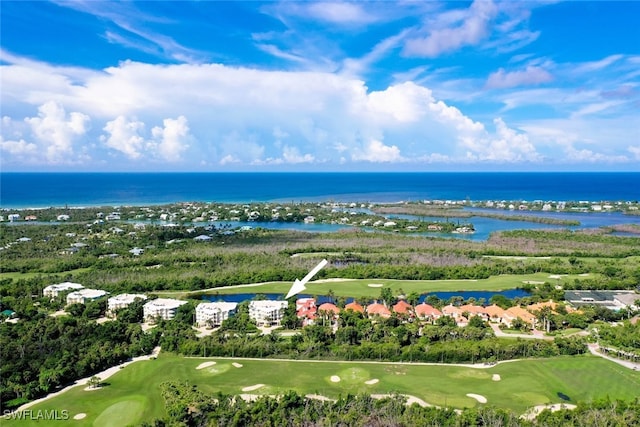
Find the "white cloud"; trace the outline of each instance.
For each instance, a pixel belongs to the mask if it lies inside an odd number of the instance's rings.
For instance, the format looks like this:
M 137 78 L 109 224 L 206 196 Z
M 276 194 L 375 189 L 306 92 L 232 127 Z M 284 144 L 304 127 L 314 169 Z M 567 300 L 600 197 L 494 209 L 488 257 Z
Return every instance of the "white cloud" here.
M 176 119 L 172 119 L 168 118 L 163 120 L 163 127 L 156 126 L 152 130 L 152 134 L 155 141 L 157 141 L 157 153 L 165 160 L 171 162 L 176 162 L 181 160 L 181 153 L 187 149 L 190 136 L 190 131 L 187 120 L 184 116 L 180 116 Z
M 145 138 L 139 134 L 144 131 L 144 123 L 134 119 L 130 120 L 123 116 L 118 116 L 117 118 L 107 123 L 103 130 L 109 134 L 109 137 L 103 135 L 100 139 L 109 147 L 123 153 L 128 157 L 132 159 L 136 159 L 140 157 L 145 144 Z
M 367 145 L 363 147 L 361 151 L 352 153 L 352 160 L 357 161 L 364 161 L 376 163 L 393 162 L 400 162 L 404 160 L 400 153 L 400 149 L 396 145 L 390 146 L 384 145 L 381 141 L 375 140 L 371 140 Z
M 507 72 L 502 68 L 490 75 L 486 83 L 486 87 L 493 89 L 496 88 L 501 89 L 529 85 L 534 85 L 551 82 L 553 80 L 553 76 L 543 68 L 535 66 L 527 66 L 526 69 L 517 71 Z
M 640 161 L 640 145 L 636 146 L 629 146 L 627 149 L 633 156 L 635 160 L 636 160 Z
M 73 143 L 76 138 L 85 134 L 89 120 L 87 115 L 77 112 L 72 112 L 67 116 L 63 106 L 53 101 L 49 101 L 38 108 L 38 117 L 25 118 L 25 122 L 29 124 L 35 138 L 40 144 L 44 152 L 44 156 L 49 163 L 68 163 L 70 158 L 74 156 Z
M 307 4 L 307 9 L 309 15 L 321 20 L 339 24 L 362 23 L 369 23 L 375 21 L 375 18 L 363 9 L 360 4 L 349 2 L 312 2 Z
M 498 8 L 490 1 L 477 0 L 465 11 L 450 12 L 441 16 L 438 22 L 434 22 L 428 25 L 428 33 L 426 37 L 413 38 L 407 41 L 405 48 L 405 54 L 429 57 L 436 57 L 443 53 L 451 52 L 465 46 L 475 45 L 486 39 L 490 32 L 490 23 L 498 13 Z M 436 27 L 431 29 L 432 25 Z
M 316 159 L 310 154 L 301 155 L 297 147 L 284 146 L 282 156 L 285 163 L 295 164 L 302 163 L 311 163 Z

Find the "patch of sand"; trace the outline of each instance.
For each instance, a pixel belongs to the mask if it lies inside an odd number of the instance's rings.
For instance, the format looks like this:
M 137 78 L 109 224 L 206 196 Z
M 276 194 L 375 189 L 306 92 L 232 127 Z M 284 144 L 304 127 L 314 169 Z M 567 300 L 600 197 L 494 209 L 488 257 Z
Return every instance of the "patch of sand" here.
M 548 409 L 553 412 L 563 409 L 567 409 L 572 410 L 576 408 L 576 405 L 570 404 L 561 403 L 559 404 L 537 405 L 530 409 L 524 414 L 520 417 L 528 420 L 532 420 L 536 418 L 543 410 Z
M 373 385 L 379 382 L 379 379 L 370 379 L 372 380 L 365 381 L 365 384 L 369 385 Z
M 76 414 L 73 418 L 73 419 L 78 420 L 84 419 L 87 415 L 86 413 L 80 413 Z
M 546 282 L 542 281 L 536 281 L 530 280 L 526 280 L 522 282 L 525 284 L 529 284 L 536 285 L 543 284 Z
M 591 275 L 588 273 L 583 273 L 578 275 L 581 277 L 587 277 Z
M 377 288 L 383 287 L 385 285 L 381 284 L 377 284 L 372 283 L 368 284 L 368 287 Z
M 494 381 L 499 381 L 501 380 L 501 376 L 498 374 L 493 374 L 492 379 Z
M 554 279 L 561 279 L 562 277 L 561 275 L 557 275 L 553 274 L 555 275 L 549 275 L 549 278 Z
M 244 392 L 257 390 L 258 389 L 264 387 L 264 384 L 254 384 L 256 385 L 249 386 L 242 388 L 243 393 Z
M 336 383 L 341 381 L 340 377 L 336 375 L 332 375 L 334 376 L 331 376 L 330 380 L 332 381 L 330 382 L 334 382 Z
M 336 400 L 322 395 L 314 394 L 308 394 L 304 396 L 309 399 L 319 400 L 321 401 L 336 402 Z
M 237 368 L 242 368 L 243 366 L 243 365 L 239 363 L 233 362 L 232 365 Z
M 342 278 L 329 278 L 327 279 L 319 279 L 312 282 L 315 283 L 330 283 L 334 282 L 353 281 L 358 279 Z
M 432 406 L 423 400 L 415 396 L 402 394 L 401 396 L 406 397 L 407 399 L 406 405 L 409 406 L 415 403 L 422 407 L 427 407 Z M 382 399 L 394 396 L 390 394 L 373 394 L 370 396 L 374 399 Z
M 204 362 L 197 366 L 196 369 L 199 370 L 215 365 L 217 363 L 214 361 L 210 361 L 208 362 Z
M 487 399 L 484 396 L 472 393 L 469 393 L 465 395 L 476 400 L 480 403 L 487 403 Z

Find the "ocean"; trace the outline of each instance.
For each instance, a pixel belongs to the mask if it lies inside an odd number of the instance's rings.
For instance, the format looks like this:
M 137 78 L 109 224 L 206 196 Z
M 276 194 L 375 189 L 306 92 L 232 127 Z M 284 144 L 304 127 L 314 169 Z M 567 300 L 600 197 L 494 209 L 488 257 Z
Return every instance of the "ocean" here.
M 59 207 L 142 205 L 153 205 L 180 202 L 286 202 L 317 201 L 390 202 L 428 200 L 589 201 L 640 201 L 640 172 L 570 173 L 555 172 L 533 173 L 527 172 L 401 173 L 219 173 L 0 173 L 0 207 L 4 209 Z

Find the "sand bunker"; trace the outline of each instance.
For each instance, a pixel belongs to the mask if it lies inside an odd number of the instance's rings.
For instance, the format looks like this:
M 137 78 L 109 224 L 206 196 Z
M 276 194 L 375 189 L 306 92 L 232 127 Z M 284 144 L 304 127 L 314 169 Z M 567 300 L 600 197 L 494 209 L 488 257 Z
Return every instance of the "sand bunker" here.
M 232 365 L 237 368 L 242 368 L 243 366 L 243 365 L 239 363 L 233 362 Z
M 406 405 L 409 406 L 415 403 L 417 403 L 419 406 L 424 407 L 432 406 L 423 400 L 415 396 L 402 394 L 401 396 L 406 397 L 407 399 Z M 394 396 L 390 394 L 371 394 L 371 398 L 376 399 L 382 399 Z
M 563 277 L 560 275 L 549 275 L 549 278 L 554 279 L 560 279 Z
M 339 376 L 334 375 L 332 376 L 331 376 L 330 380 L 332 381 L 330 382 L 334 382 L 336 383 L 341 381 L 341 378 Z
M 494 381 L 499 381 L 501 380 L 501 376 L 498 374 L 493 374 L 492 379 Z
M 546 283 L 543 281 L 536 281 L 530 280 L 526 280 L 522 282 L 525 284 L 540 285 Z
M 319 400 L 321 401 L 336 402 L 336 400 L 322 395 L 314 394 L 308 394 L 304 396 L 309 399 Z
M 368 284 L 368 287 L 377 288 L 383 287 L 385 285 L 381 284 L 376 284 L 370 283 L 372 284 Z
M 243 393 L 244 392 L 257 390 L 258 389 L 264 387 L 264 384 L 254 384 L 256 385 L 249 386 L 242 388 Z
M 208 362 L 204 362 L 197 366 L 196 369 L 199 370 L 215 365 L 216 363 L 215 361 L 212 361 Z
M 576 408 L 576 405 L 570 404 L 550 404 L 548 405 L 537 405 L 530 409 L 524 414 L 520 417 L 526 419 L 531 420 L 535 419 L 543 410 L 548 409 L 553 412 L 563 409 L 567 409 L 571 410 Z
M 469 393 L 465 395 L 476 400 L 480 403 L 487 403 L 487 398 L 481 395 L 470 393 Z
M 80 413 L 76 414 L 73 418 L 73 419 L 78 420 L 84 419 L 87 415 L 86 413 Z
M 365 381 L 365 384 L 369 385 L 373 385 L 379 382 L 379 379 L 370 379 L 372 380 Z

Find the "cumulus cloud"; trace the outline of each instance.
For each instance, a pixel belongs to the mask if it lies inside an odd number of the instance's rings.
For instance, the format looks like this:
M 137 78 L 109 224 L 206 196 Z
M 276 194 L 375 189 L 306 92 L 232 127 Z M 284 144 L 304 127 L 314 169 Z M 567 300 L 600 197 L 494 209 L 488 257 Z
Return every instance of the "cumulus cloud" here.
M 157 142 L 157 150 L 159 155 L 165 160 L 171 162 L 176 162 L 181 160 L 181 153 L 188 148 L 188 141 L 190 137 L 189 128 L 187 120 L 184 116 L 180 116 L 176 119 L 172 119 L 168 118 L 163 120 L 163 127 L 156 126 L 152 130 L 153 137 Z
M 38 107 L 38 116 L 24 118 L 25 123 L 30 127 L 34 142 L 15 145 L 13 147 L 21 147 L 29 149 L 36 145 L 42 161 L 52 164 L 71 163 L 74 159 L 74 143 L 78 137 L 82 136 L 88 131 L 89 116 L 78 112 L 67 114 L 63 106 L 53 101 L 49 101 Z
M 385 145 L 380 141 L 376 140 L 372 140 L 360 151 L 354 152 L 352 155 L 352 160 L 357 161 L 363 161 L 376 163 L 395 162 L 399 162 L 404 160 L 400 153 L 400 149 L 396 145 L 389 146 Z
M 135 119 L 128 119 L 123 116 L 118 116 L 115 120 L 109 121 L 103 129 L 110 136 L 101 136 L 101 141 L 105 143 L 108 147 L 121 152 L 131 159 L 136 159 L 140 157 L 145 144 L 145 139 L 141 134 L 144 130 L 144 123 Z
M 640 161 L 640 145 L 636 146 L 629 146 L 627 149 L 632 155 L 634 159 Z
M 497 89 L 510 88 L 520 86 L 536 85 L 553 81 L 553 76 L 547 71 L 541 67 L 535 66 L 527 66 L 526 69 L 517 71 L 507 72 L 502 68 L 490 75 L 486 83 L 486 87 L 490 89 Z

